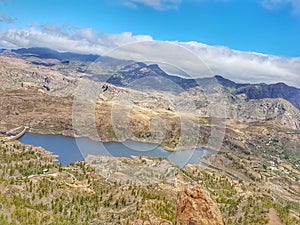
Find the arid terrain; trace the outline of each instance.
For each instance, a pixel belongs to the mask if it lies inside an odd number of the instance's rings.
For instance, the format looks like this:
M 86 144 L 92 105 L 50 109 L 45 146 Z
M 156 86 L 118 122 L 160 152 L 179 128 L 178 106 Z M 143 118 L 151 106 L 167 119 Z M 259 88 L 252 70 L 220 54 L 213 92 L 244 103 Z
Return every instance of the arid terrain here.
M 300 224 L 300 156 L 299 152 L 300 122 L 299 100 L 283 94 L 277 97 L 267 90 L 278 86 L 237 84 L 219 76 L 197 80 L 196 85 L 192 82 L 167 75 L 157 66 L 134 63 L 124 68 L 121 61 L 112 65 L 105 61 L 100 62 L 100 76 L 99 67 L 91 67 L 89 61 L 48 59 L 5 51 L 0 55 L 0 130 L 3 138 L 6 131 L 19 126 L 28 126 L 31 133 L 60 134 L 68 136 L 84 136 L 104 142 L 128 140 L 161 144 L 164 149 L 171 151 L 200 147 L 218 151 L 218 153 L 201 159 L 202 164 L 190 165 L 180 168 L 167 160 L 144 157 L 126 158 L 116 158 L 101 156 L 88 156 L 85 161 L 66 166 L 62 166 L 55 162 L 55 157 L 43 149 L 21 144 L 19 141 L 1 143 L 1 163 L 0 220 L 1 224 L 180 224 Z M 147 77 L 147 83 L 140 83 L 140 88 L 129 85 L 138 81 Z M 299 94 L 299 90 L 288 86 L 278 85 L 282 88 Z M 159 86 L 161 77 L 171 80 L 170 84 Z M 173 83 L 183 85 L 178 89 L 172 87 Z M 150 79 L 155 79 L 156 85 L 149 85 Z

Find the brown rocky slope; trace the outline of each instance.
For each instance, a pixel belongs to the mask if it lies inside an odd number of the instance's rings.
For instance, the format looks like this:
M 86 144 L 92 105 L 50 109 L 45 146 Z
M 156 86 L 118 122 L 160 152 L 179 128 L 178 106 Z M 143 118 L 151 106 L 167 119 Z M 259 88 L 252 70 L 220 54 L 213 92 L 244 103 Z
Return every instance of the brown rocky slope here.
M 224 225 L 221 213 L 216 203 L 211 199 L 209 195 L 205 192 L 198 186 L 191 188 L 185 188 L 182 192 L 178 192 L 177 209 L 176 211 L 177 221 L 180 225 Z

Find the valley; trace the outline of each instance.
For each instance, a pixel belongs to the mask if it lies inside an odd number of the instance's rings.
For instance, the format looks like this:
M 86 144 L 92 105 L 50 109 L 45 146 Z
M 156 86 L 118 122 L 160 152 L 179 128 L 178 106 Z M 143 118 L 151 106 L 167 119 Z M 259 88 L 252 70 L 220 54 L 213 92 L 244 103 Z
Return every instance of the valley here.
M 11 224 L 16 219 L 22 224 L 71 224 L 175 224 L 188 215 L 205 221 L 209 215 L 187 211 L 185 215 L 180 215 L 182 204 L 181 199 L 195 195 L 206 198 L 213 218 L 221 224 L 270 224 L 276 215 L 278 224 L 298 224 L 300 220 L 300 179 L 300 166 L 299 140 L 300 132 L 299 89 L 281 84 L 239 84 L 219 76 L 191 80 L 168 75 L 158 66 L 107 58 L 100 58 L 98 67 L 90 65 L 96 56 L 53 52 L 45 58 L 38 52 L 24 49 L 20 51 L 4 51 L 0 57 L 0 131 L 4 132 L 18 126 L 28 126 L 31 133 L 56 134 L 75 137 L 88 137 L 93 140 L 104 142 L 116 142 L 133 141 L 158 144 L 172 153 L 183 149 L 202 148 L 214 150 L 218 153 L 201 158 L 202 164 L 189 164 L 181 168 L 167 160 L 146 157 L 122 158 L 89 155 L 84 161 L 62 166 L 56 163 L 55 157 L 44 149 L 22 144 L 16 141 L 1 144 L 1 224 Z M 47 50 L 39 49 L 42 53 Z M 196 188 L 184 190 L 189 187 Z M 193 202 L 198 200 L 188 199 Z

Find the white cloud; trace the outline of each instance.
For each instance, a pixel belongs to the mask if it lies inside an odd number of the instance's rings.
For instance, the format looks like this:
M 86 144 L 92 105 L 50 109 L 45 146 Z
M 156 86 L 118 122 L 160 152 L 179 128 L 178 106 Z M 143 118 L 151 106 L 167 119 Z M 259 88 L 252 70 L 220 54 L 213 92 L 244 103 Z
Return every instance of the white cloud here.
M 180 5 L 181 1 L 182 0 L 127 0 L 124 2 L 124 6 L 125 5 L 132 8 L 138 8 L 139 5 L 142 4 L 153 8 L 157 10 L 163 10 L 174 9 L 178 7 Z
M 145 35 L 134 35 L 131 33 L 127 32 L 119 34 L 112 34 L 110 35 L 95 31 L 90 28 L 64 29 L 66 28 L 52 25 L 44 25 L 39 27 L 34 26 L 28 29 L 13 29 L 4 31 L 0 31 L 0 46 L 8 48 L 31 47 L 45 47 L 54 49 L 60 51 L 67 51 L 83 53 L 87 53 L 102 54 L 110 49 L 114 48 L 126 43 L 152 40 L 152 37 Z
M 186 47 L 202 58 L 202 59 L 210 68 L 215 74 L 219 74 L 238 82 L 246 82 L 257 83 L 263 82 L 267 83 L 284 82 L 290 85 L 300 87 L 300 57 L 291 58 L 274 56 L 252 52 L 244 52 L 230 49 L 226 47 L 220 47 L 210 46 L 195 42 L 191 42 L 187 43 L 179 43 Z
M 131 33 L 111 34 L 107 34 L 95 31 L 90 28 L 83 28 L 71 29 L 68 27 L 59 27 L 51 25 L 38 26 L 27 29 L 13 29 L 4 31 L 0 31 L 0 46 L 7 48 L 34 47 L 46 47 L 61 51 L 68 51 L 82 53 L 107 54 L 127 59 L 133 59 L 159 63 L 165 68 L 172 66 L 176 67 L 195 77 L 200 77 L 218 74 L 238 82 L 245 82 L 258 83 L 263 82 L 267 83 L 284 82 L 290 85 L 300 87 L 300 57 L 291 58 L 260 54 L 258 53 L 237 51 L 221 46 L 211 46 L 195 42 L 163 42 L 153 41 L 151 36 L 143 35 L 134 35 Z
M 181 4 L 181 3 L 185 2 L 194 3 L 202 3 L 207 1 L 209 0 L 120 0 L 124 6 L 125 6 L 136 9 L 139 8 L 140 5 L 145 5 L 149 7 L 151 7 L 157 10 L 163 10 L 178 9 Z M 225 3 L 231 0 L 210 0 L 211 2 L 218 3 Z
M 162 10 L 177 9 L 183 2 L 198 3 L 202 3 L 208 1 L 206 0 L 119 0 L 124 5 L 131 8 L 139 8 L 140 5 L 145 5 L 149 7 L 151 7 L 157 10 Z M 290 7 L 292 11 L 293 14 L 299 15 L 300 13 L 300 0 L 259 0 L 259 3 L 265 8 L 269 10 L 280 10 L 286 7 Z M 232 1 L 230 0 L 211 0 L 211 2 L 218 3 L 226 3 Z
M 17 20 L 14 18 L 13 18 L 7 14 L 2 13 L 1 15 L 0 13 L 0 22 L 9 23 L 13 23 Z
M 294 14 L 300 14 L 300 0 L 260 0 L 260 2 L 264 8 L 268 9 L 269 10 L 279 10 L 286 7 L 291 7 Z

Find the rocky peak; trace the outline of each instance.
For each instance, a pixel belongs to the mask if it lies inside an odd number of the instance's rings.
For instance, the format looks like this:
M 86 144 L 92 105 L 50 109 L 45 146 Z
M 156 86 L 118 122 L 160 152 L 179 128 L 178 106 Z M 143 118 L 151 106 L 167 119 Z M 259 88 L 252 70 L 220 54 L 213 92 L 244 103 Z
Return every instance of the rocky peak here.
M 186 188 L 178 193 L 177 204 L 176 216 L 178 224 L 183 225 L 224 225 L 223 220 L 219 209 L 216 202 L 215 202 L 210 198 L 209 194 L 204 191 L 198 186 L 191 188 Z
M 300 95 L 300 89 L 298 88 L 289 86 L 283 83 L 278 83 L 274 84 L 254 84 L 242 87 L 237 89 L 234 93 L 237 94 L 246 94 L 248 100 L 252 99 L 277 98 L 281 98 L 286 100 L 293 104 L 297 109 L 300 109 L 300 101 L 299 103 Z

